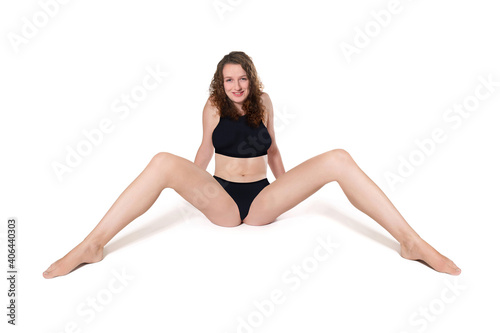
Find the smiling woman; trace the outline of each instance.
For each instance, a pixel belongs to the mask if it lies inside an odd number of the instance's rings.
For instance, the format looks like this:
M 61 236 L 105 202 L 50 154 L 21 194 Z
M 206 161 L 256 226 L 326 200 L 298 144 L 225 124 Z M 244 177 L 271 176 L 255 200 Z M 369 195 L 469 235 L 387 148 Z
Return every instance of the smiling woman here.
M 237 64 L 227 64 L 223 70 L 224 74 L 224 87 L 225 91 L 228 96 L 233 102 L 235 104 L 242 106 L 248 95 L 249 84 L 247 76 L 241 65 Z
M 155 155 L 143 171 L 118 198 L 103 218 L 86 238 L 65 256 L 50 266 L 43 274 L 46 279 L 67 274 L 80 264 L 97 262 L 103 258 L 103 248 L 119 231 L 150 208 L 165 188 L 171 188 L 200 211 L 214 224 L 226 227 L 234 227 L 243 223 L 256 226 L 272 223 L 277 217 L 294 207 L 330 182 L 336 181 L 353 206 L 371 217 L 391 234 L 401 245 L 401 256 L 407 259 L 424 261 L 437 271 L 457 275 L 461 272 L 455 264 L 424 241 L 409 225 L 382 191 L 359 167 L 347 151 L 340 149 L 334 149 L 311 158 L 286 172 L 281 157 L 275 138 L 273 108 L 269 95 L 262 91 L 262 86 L 251 58 L 243 52 L 231 52 L 219 62 L 210 87 L 210 95 L 203 110 L 203 137 L 194 162 L 166 152 Z M 215 153 L 215 171 L 213 176 L 206 171 L 207 166 Z M 266 177 L 268 164 L 276 179 L 271 184 Z M 200 200 L 200 193 L 206 196 Z
M 247 114 L 249 123 L 257 126 L 262 121 L 266 121 L 264 113 L 267 108 L 264 105 L 263 94 L 263 85 L 258 75 L 255 67 L 250 57 L 242 52 L 231 52 L 220 61 L 214 74 L 210 87 L 210 95 L 209 100 L 211 101 L 222 117 L 229 117 L 235 120 L 242 114 Z

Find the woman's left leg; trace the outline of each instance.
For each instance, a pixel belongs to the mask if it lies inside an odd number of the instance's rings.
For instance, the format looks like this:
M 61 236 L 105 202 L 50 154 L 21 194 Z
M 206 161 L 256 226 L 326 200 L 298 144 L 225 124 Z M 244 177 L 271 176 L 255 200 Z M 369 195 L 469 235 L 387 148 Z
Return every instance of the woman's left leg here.
M 358 209 L 372 218 L 388 231 L 401 245 L 401 254 L 404 258 L 414 260 L 422 260 L 438 271 L 456 275 L 460 274 L 460 269 L 449 259 L 442 255 L 422 239 L 410 226 L 379 187 L 363 172 L 348 153 L 341 149 L 335 149 L 311 158 L 285 173 L 261 191 L 252 202 L 248 215 L 242 222 L 251 225 L 263 225 L 273 222 L 278 216 L 294 207 L 328 183 L 337 181 L 350 202 Z

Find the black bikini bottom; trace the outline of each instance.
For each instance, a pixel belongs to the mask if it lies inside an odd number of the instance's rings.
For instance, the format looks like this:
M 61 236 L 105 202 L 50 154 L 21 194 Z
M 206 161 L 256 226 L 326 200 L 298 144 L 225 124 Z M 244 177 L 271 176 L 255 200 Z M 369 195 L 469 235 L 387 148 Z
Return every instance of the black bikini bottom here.
M 217 180 L 226 191 L 233 199 L 237 205 L 239 209 L 240 215 L 242 221 L 247 215 L 251 204 L 260 191 L 270 184 L 267 178 L 252 182 L 246 182 L 244 183 L 228 181 L 222 178 L 218 177 L 214 175 L 213 177 Z

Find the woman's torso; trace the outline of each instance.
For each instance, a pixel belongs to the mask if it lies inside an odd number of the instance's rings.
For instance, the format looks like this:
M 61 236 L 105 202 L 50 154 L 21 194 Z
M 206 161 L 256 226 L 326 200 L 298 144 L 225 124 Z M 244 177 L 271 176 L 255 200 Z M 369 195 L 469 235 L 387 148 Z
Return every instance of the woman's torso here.
M 217 153 L 217 146 L 215 156 L 215 168 L 214 175 L 229 181 L 238 182 L 252 182 L 266 178 L 267 170 L 267 149 L 263 150 L 263 147 L 268 147 L 270 143 L 270 139 L 264 120 L 258 129 L 251 129 L 244 124 L 245 120 L 245 116 L 243 116 L 237 121 L 233 123 L 231 120 L 226 120 L 222 123 L 219 115 L 217 125 L 212 133 L 213 140 L 217 140 L 217 143 L 225 143 L 228 145 L 234 146 L 231 155 L 237 155 L 241 154 L 246 157 L 239 157 L 227 156 L 221 153 Z M 244 142 L 238 141 L 237 146 L 229 140 L 234 140 L 232 130 L 239 130 L 238 125 L 242 130 L 244 125 L 248 132 Z M 236 146 L 238 151 L 233 151 Z M 217 128 L 220 126 L 224 126 L 224 128 Z M 251 156 L 262 154 L 261 156 Z

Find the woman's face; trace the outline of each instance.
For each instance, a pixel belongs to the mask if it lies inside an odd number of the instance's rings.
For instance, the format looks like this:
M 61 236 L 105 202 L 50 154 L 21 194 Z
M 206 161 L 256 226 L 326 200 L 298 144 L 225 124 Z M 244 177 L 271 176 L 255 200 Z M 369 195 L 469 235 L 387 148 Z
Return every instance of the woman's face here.
M 223 66 L 223 71 L 224 88 L 227 95 L 234 103 L 239 110 L 241 110 L 242 105 L 246 98 L 248 97 L 250 88 L 250 83 L 245 71 L 243 69 L 240 64 L 227 64 Z

